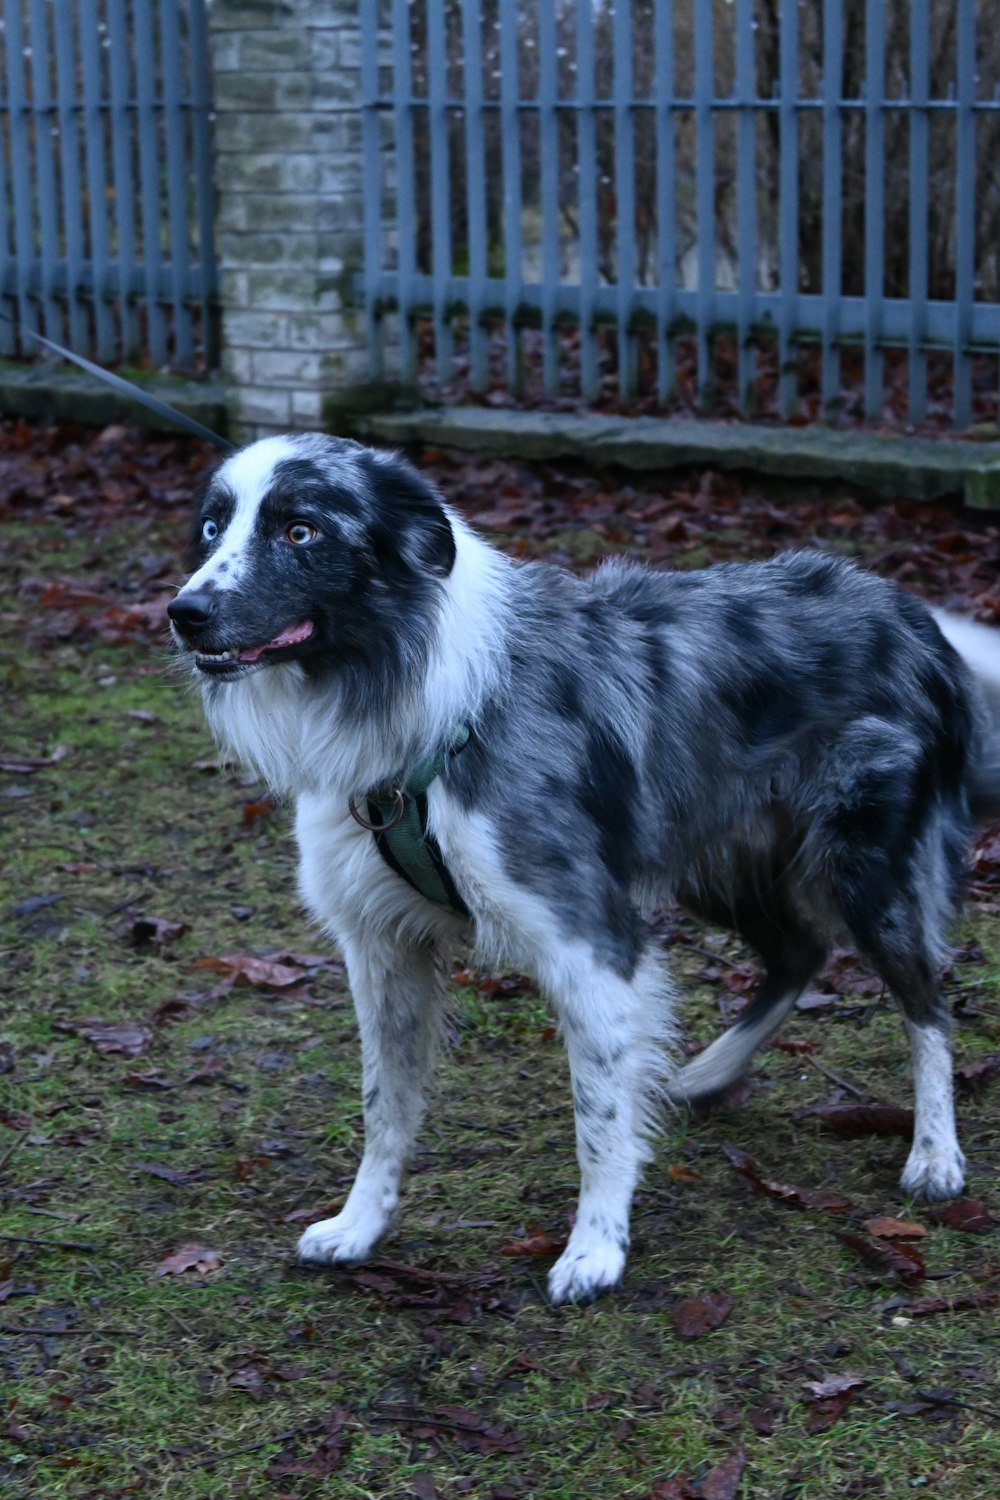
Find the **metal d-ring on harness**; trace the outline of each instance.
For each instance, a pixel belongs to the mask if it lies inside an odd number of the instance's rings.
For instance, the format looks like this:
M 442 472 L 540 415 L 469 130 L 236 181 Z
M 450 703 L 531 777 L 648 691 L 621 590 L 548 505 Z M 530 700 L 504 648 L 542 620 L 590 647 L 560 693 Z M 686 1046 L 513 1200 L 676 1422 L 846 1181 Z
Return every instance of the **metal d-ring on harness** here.
M 417 763 L 405 776 L 371 789 L 365 794 L 363 812 L 352 797 L 348 804 L 352 817 L 373 836 L 378 852 L 391 869 L 428 900 L 447 907 L 463 917 L 469 917 L 469 912 L 456 887 L 436 841 L 427 828 L 427 790 L 450 759 L 464 748 L 470 736 L 469 724 L 461 724 L 455 731 L 446 746 L 435 755 Z

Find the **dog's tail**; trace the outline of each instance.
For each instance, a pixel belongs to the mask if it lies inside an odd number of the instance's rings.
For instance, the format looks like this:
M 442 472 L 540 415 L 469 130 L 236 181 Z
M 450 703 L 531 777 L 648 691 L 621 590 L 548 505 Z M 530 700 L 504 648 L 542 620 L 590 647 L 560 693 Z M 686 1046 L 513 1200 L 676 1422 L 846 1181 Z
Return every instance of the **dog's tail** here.
M 987 823 L 1000 820 L 1000 631 L 963 617 L 934 609 L 934 617 L 944 636 L 962 658 L 977 681 L 985 699 L 987 710 L 987 725 L 983 745 L 971 772 L 969 786 L 969 798 L 972 815 L 978 822 Z

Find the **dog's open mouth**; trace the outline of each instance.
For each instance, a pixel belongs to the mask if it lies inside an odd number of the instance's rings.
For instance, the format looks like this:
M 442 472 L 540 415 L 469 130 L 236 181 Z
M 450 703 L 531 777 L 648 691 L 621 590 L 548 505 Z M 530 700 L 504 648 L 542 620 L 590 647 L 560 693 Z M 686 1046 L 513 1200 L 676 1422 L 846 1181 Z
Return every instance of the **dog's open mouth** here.
M 197 651 L 194 664 L 202 671 L 214 675 L 240 675 L 250 667 L 267 665 L 271 659 L 281 660 L 280 655 L 273 659 L 271 653 L 282 653 L 305 642 L 314 634 L 315 626 L 311 620 L 304 620 L 287 627 L 270 640 L 260 645 L 226 649 L 218 652 Z

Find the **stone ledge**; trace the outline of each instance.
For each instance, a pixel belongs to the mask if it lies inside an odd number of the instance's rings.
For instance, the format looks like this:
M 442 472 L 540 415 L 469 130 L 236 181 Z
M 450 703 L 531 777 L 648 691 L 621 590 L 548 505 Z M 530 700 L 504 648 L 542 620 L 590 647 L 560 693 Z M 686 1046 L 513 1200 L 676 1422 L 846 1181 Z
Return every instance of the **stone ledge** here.
M 57 420 L 100 426 L 118 422 L 136 424 L 156 432 L 181 432 L 180 428 L 83 372 L 66 372 L 49 364 L 28 365 L 0 360 L 0 415 L 46 421 Z M 226 435 L 228 388 L 222 384 L 172 377 L 135 377 L 131 371 L 124 376 L 222 436 Z
M 1000 510 L 1000 442 L 979 442 L 885 434 L 818 427 L 789 428 L 682 418 L 623 417 L 603 414 L 532 412 L 471 407 L 419 408 L 407 411 L 371 410 L 344 416 L 353 435 L 388 445 L 424 443 L 535 461 L 573 457 L 593 464 L 615 464 L 631 470 L 660 470 L 691 466 L 733 469 L 793 479 L 836 480 L 872 491 L 884 498 L 930 501 L 959 496 L 969 507 Z

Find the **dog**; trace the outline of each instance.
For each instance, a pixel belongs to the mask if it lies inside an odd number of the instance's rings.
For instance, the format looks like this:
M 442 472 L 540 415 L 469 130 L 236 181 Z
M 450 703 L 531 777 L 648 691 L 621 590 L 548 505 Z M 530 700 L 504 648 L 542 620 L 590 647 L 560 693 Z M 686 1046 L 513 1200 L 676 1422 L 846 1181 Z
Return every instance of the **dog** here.
M 582 578 L 547 564 L 514 562 L 484 543 L 405 460 L 348 441 L 316 434 L 263 438 L 228 457 L 210 480 L 196 520 L 197 568 L 167 609 L 176 643 L 200 684 L 209 723 L 220 744 L 294 801 L 302 900 L 345 953 L 363 1050 L 364 1158 L 341 1213 L 306 1229 L 297 1251 L 309 1263 L 364 1260 L 391 1226 L 427 1095 L 444 996 L 443 958 L 471 938 L 482 962 L 531 972 L 556 1010 L 569 1054 L 581 1188 L 575 1226 L 548 1279 L 552 1302 L 585 1301 L 620 1282 L 628 1250 L 630 1202 L 665 1100 L 699 1101 L 737 1080 L 822 965 L 832 940 L 849 940 L 874 966 L 900 1004 L 914 1062 L 915 1132 L 901 1182 L 905 1193 L 943 1200 L 962 1191 L 965 1170 L 954 1121 L 948 1015 L 937 983 L 946 927 L 960 905 L 972 821 L 1000 816 L 1000 670 L 992 631 L 930 611 L 896 586 L 824 552 L 791 551 L 764 562 L 669 573 L 614 559 Z M 737 933 L 762 956 L 764 981 L 733 1027 L 678 1072 L 671 1062 L 675 1028 L 673 987 L 643 913 L 672 899 Z M 389 853 L 384 823 L 421 803 L 420 849 L 431 848 L 448 895 L 431 892 Z

